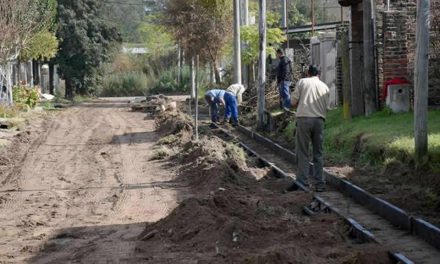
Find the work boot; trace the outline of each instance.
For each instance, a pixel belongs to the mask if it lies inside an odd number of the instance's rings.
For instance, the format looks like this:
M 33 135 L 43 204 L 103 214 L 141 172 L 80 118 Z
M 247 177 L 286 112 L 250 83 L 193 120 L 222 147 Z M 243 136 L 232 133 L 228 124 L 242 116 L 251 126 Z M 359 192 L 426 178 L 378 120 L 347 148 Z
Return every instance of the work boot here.
M 209 126 L 209 128 L 214 129 L 218 127 L 213 123 L 212 122 Z
M 293 182 L 292 184 L 283 190 L 283 193 L 286 193 L 294 191 L 298 191 L 300 189 L 298 185 L 297 184 Z

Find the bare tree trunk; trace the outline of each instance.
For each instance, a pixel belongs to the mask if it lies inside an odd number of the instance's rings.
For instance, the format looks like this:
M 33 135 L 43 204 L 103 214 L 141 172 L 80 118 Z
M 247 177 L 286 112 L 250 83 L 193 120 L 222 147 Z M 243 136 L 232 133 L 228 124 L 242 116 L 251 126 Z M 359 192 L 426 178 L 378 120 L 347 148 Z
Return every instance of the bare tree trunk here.
M 54 72 L 55 74 L 54 69 L 54 64 L 53 62 L 49 62 L 49 93 L 53 95 L 54 95 Z
M 198 87 L 199 71 L 199 55 L 196 55 L 195 68 L 196 69 L 195 74 L 196 79 L 195 84 L 195 125 L 195 140 L 197 141 L 199 140 L 198 121 L 199 115 L 198 96 Z
M 66 79 L 65 82 L 65 98 L 68 99 L 73 99 L 73 89 L 74 89 L 72 81 L 70 79 Z
M 21 79 L 22 81 L 21 74 L 21 64 L 20 60 L 17 60 L 17 83 L 20 87 L 21 85 Z

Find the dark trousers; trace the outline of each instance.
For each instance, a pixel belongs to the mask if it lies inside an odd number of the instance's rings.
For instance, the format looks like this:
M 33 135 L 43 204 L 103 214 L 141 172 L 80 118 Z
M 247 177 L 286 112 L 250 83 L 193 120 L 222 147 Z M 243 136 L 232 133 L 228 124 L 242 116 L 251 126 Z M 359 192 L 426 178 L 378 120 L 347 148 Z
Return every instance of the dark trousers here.
M 314 165 L 313 173 L 312 174 L 315 186 L 318 188 L 325 187 L 325 182 L 323 172 L 323 146 L 322 148 L 324 133 L 324 119 L 320 118 L 298 117 L 297 121 L 296 136 L 296 149 L 298 169 L 297 176 L 297 180 L 306 185 L 309 185 L 309 179 L 310 169 L 309 165 L 310 161 L 309 151 L 310 143 L 312 144 L 313 154 L 312 160 Z
M 210 102 L 210 107 L 211 121 L 214 122 L 218 122 L 219 120 L 219 106 L 218 102 L 212 102 L 211 104 Z
M 226 92 L 224 96 L 225 104 L 225 115 L 226 119 L 228 119 L 232 117 L 232 122 L 234 123 L 238 123 L 238 106 L 237 97 L 231 93 L 227 92 Z

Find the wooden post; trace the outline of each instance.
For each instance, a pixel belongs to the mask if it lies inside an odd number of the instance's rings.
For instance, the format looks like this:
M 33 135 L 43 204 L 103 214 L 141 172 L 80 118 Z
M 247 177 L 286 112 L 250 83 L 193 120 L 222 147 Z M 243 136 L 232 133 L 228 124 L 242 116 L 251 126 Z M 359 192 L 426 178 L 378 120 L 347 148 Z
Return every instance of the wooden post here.
M 259 83 L 257 95 L 258 97 L 258 106 L 257 123 L 258 129 L 264 129 L 264 124 L 265 96 L 266 74 L 266 0 L 259 0 L 259 48 L 260 52 L 259 57 L 259 69 L 258 73 Z
M 341 52 L 342 68 L 342 79 L 343 99 L 343 115 L 344 119 L 351 119 L 351 99 L 350 76 L 350 70 L 349 53 L 349 49 L 348 28 L 342 28 L 345 29 L 341 31 L 341 38 L 340 42 L 341 46 L 340 50 Z
M 242 81 L 241 72 L 241 50 L 240 29 L 240 0 L 234 0 L 234 83 L 240 83 L 240 85 Z
M 373 16 L 374 16 L 372 8 L 373 8 L 371 0 L 363 0 L 363 23 L 364 27 L 363 34 L 363 46 L 364 54 L 363 52 L 364 70 L 364 91 L 365 111 L 365 115 L 368 116 L 377 111 L 377 99 L 375 65 L 375 57 L 374 34 L 373 25 L 374 21 Z
M 415 142 L 415 153 L 416 167 L 422 167 L 428 160 L 428 135 L 427 126 L 428 104 L 428 78 L 429 56 L 429 42 L 430 0 L 419 0 L 417 3 L 417 20 L 416 41 L 417 45 L 416 50 L 415 67 L 414 96 L 415 94 L 414 105 L 414 120 Z
M 195 79 L 195 140 L 197 141 L 199 140 L 198 123 L 198 116 L 199 112 L 198 101 L 198 89 L 199 83 L 198 85 L 199 73 L 199 55 L 196 55 L 196 59 L 195 66 L 196 70 Z
M 195 97 L 195 89 L 196 83 L 195 66 L 195 59 L 193 54 L 191 57 L 190 71 L 191 83 L 191 99 L 194 99 Z
M 349 36 L 349 41 L 350 45 L 349 49 L 350 55 L 350 59 L 351 103 L 351 113 L 353 117 L 357 116 L 361 116 L 365 115 L 364 99 L 363 62 L 363 19 L 361 7 L 362 3 L 359 3 L 351 7 L 351 16 Z

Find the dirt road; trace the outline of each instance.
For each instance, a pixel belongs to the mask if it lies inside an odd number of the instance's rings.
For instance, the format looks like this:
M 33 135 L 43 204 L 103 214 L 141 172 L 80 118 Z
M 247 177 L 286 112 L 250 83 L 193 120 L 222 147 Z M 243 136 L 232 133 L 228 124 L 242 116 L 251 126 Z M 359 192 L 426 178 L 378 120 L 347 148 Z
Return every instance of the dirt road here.
M 158 137 L 154 130 L 154 120 L 146 118 L 146 114 L 130 112 L 126 101 L 101 101 L 85 104 L 65 110 L 44 123 L 36 130 L 29 130 L 31 135 L 39 133 L 28 140 L 16 140 L 14 148 L 23 150 L 4 154 L 11 163 L 1 167 L 0 182 L 0 263 L 63 263 L 74 262 L 97 263 L 118 263 L 129 259 L 134 250 L 134 239 L 144 228 L 143 222 L 153 222 L 164 217 L 175 208 L 186 188 L 172 182 L 177 170 L 170 164 L 149 160 L 154 152 L 152 148 Z

